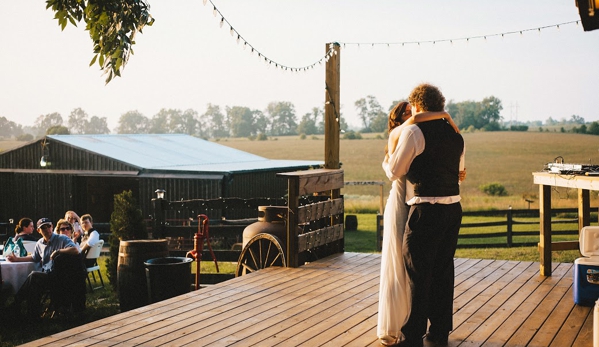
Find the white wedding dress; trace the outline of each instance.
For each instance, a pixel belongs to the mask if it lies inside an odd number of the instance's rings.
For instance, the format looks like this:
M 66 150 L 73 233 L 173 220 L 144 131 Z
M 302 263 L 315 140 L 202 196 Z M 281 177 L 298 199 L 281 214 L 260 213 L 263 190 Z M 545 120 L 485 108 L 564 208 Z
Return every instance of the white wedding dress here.
M 405 204 L 405 193 L 406 185 L 405 177 L 392 181 L 392 186 L 384 212 L 384 225 L 381 264 L 377 336 L 383 344 L 393 345 L 401 339 L 401 328 L 407 320 L 411 308 L 410 293 L 402 253 L 402 249 L 404 230 L 407 218 L 408 210 Z M 387 164 L 383 162 L 383 168 L 387 171 Z

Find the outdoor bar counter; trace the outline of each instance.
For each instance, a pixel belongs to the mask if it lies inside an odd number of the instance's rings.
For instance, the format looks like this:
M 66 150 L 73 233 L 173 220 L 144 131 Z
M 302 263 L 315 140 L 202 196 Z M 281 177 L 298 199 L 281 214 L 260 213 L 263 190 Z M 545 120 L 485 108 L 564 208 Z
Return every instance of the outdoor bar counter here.
M 552 250 L 574 250 L 579 249 L 579 241 L 571 241 L 551 242 L 551 193 L 552 187 L 557 187 L 574 188 L 578 190 L 578 232 L 584 227 L 590 225 L 590 190 L 599 190 L 599 176 L 593 176 L 564 174 L 544 172 L 533 172 L 534 183 L 539 185 L 540 232 L 539 253 L 540 251 L 540 273 L 544 276 L 551 276 L 551 254 Z

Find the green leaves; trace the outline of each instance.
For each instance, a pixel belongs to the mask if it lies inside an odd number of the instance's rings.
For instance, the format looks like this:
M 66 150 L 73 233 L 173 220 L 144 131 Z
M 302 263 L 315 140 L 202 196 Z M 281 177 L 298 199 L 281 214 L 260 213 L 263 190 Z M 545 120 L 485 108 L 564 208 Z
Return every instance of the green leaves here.
M 137 32 L 141 32 L 146 25 L 150 26 L 154 23 L 154 19 L 149 12 L 149 4 L 144 0 L 46 0 L 46 8 L 55 11 L 55 18 L 62 30 L 70 23 L 75 26 L 83 19 L 86 24 L 86 28 L 93 42 L 93 49 L 94 55 L 90 63 L 90 67 L 97 62 L 104 75 L 107 75 L 106 83 L 110 82 L 114 76 L 121 76 L 121 72 L 124 68 L 132 52 L 132 45 L 135 44 L 134 37 Z

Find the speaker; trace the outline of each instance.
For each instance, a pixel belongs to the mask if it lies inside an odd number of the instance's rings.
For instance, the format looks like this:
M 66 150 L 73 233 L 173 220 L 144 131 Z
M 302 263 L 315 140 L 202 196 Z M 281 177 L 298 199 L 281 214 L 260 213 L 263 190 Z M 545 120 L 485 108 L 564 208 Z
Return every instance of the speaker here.
M 599 0 L 576 0 L 576 5 L 578 8 L 582 23 L 584 31 L 591 31 L 599 28 Z

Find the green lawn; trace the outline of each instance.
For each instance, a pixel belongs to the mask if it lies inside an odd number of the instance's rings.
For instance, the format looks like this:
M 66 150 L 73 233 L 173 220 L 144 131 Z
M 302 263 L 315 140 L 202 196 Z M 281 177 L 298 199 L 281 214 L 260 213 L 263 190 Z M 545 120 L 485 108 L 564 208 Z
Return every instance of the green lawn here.
M 358 231 L 345 231 L 345 250 L 348 252 L 357 252 L 376 253 L 376 214 L 356 214 L 358 221 Z M 539 253 L 537 247 L 519 247 L 505 248 L 488 248 L 458 249 L 456 252 L 456 257 L 478 259 L 499 259 L 525 261 L 539 261 Z M 557 262 L 572 262 L 581 256 L 578 250 L 571 251 L 561 251 L 552 253 L 552 261 Z M 505 226 L 503 227 L 492 227 L 488 230 L 483 231 L 479 228 L 468 229 L 464 228 L 459 232 L 463 233 L 474 232 L 478 233 L 485 232 L 496 232 L 502 230 L 496 228 L 502 228 L 505 232 Z M 493 218 L 473 217 L 464 217 L 463 223 L 470 223 L 495 220 Z M 514 242 L 538 242 L 539 236 L 525 236 L 514 239 Z M 564 236 L 554 237 L 554 241 L 571 240 L 576 240 L 577 236 L 576 235 Z M 481 239 L 461 239 L 458 244 L 482 243 Z M 498 242 L 505 242 L 505 238 L 491 238 L 483 240 L 485 243 Z M 576 229 L 577 225 L 558 224 L 559 228 L 564 229 Z M 526 225 L 527 230 L 535 230 L 535 225 Z

